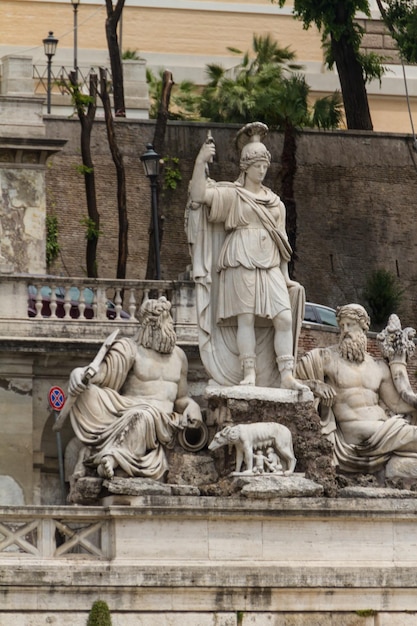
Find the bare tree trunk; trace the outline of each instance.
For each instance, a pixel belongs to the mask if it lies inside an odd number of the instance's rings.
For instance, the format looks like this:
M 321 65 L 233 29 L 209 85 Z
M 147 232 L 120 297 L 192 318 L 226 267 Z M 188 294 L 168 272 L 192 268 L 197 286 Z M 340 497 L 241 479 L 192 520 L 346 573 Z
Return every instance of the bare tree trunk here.
M 166 129 L 168 120 L 171 91 L 174 84 L 172 73 L 166 69 L 163 74 L 163 79 L 161 98 L 159 105 L 153 140 L 153 146 L 155 151 L 162 157 L 164 150 Z M 146 273 L 146 279 L 154 279 L 156 274 L 155 259 L 155 248 L 153 226 L 152 215 L 151 217 L 149 231 L 149 240 L 148 257 Z M 157 188 L 158 210 L 158 224 L 159 246 L 161 248 L 164 228 L 164 222 L 163 213 L 160 200 L 161 196 L 161 184 L 159 179 Z
M 162 81 L 161 99 L 159 105 L 153 140 L 153 146 L 156 152 L 162 155 L 164 150 L 165 136 L 169 113 L 169 109 L 171 93 L 174 83 L 172 72 L 165 70 L 163 74 Z
M 125 117 L 125 106 L 123 76 L 123 69 L 117 33 L 117 27 L 123 11 L 125 0 L 118 0 L 114 8 L 112 0 L 106 0 L 107 18 L 105 28 L 111 66 L 113 87 L 114 109 L 116 116 Z
M 126 188 L 126 176 L 123 157 L 118 145 L 112 116 L 110 100 L 107 88 L 106 73 L 105 68 L 100 68 L 100 95 L 103 105 L 105 116 L 107 135 L 110 149 L 116 170 L 117 178 L 117 198 L 119 231 L 118 246 L 117 279 L 126 279 L 126 272 L 128 253 L 128 222 L 127 211 Z
M 89 91 L 90 95 L 86 113 L 86 107 L 85 96 L 80 93 L 74 71 L 70 75 L 71 90 L 77 112 L 81 125 L 81 154 L 82 158 L 89 223 L 87 229 L 86 268 L 88 277 L 98 278 L 97 259 L 96 261 L 100 224 L 100 216 L 97 207 L 94 166 L 91 154 L 91 134 L 96 111 L 97 82 L 97 75 L 93 74 L 90 75 Z

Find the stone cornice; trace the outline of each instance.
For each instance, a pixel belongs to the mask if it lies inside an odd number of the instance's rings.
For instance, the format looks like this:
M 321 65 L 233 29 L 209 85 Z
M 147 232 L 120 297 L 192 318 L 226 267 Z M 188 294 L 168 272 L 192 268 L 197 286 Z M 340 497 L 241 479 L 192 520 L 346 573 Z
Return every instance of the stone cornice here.
M 61 151 L 68 140 L 39 138 L 33 139 L 13 137 L 0 137 L 0 165 L 3 167 L 7 166 L 31 168 L 38 167 L 44 167 L 48 158 L 55 153 Z

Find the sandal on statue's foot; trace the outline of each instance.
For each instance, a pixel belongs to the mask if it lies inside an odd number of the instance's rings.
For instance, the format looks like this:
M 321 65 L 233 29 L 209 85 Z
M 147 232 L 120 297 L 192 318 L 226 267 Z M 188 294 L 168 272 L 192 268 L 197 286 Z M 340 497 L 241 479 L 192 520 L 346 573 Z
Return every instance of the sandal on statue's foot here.
M 296 379 L 290 374 L 290 375 L 281 376 L 281 388 L 298 391 L 310 391 L 309 387 L 303 384 Z
M 294 390 L 300 392 L 309 391 L 309 387 L 303 384 L 295 378 L 293 374 L 294 366 L 294 357 L 291 355 L 285 355 L 277 357 L 277 361 L 278 369 L 280 373 L 280 381 L 281 379 L 280 387 L 284 389 Z
M 245 356 L 241 358 L 242 367 L 243 373 L 243 378 L 240 382 L 240 385 L 245 385 L 254 386 L 256 381 L 256 358 L 253 356 Z

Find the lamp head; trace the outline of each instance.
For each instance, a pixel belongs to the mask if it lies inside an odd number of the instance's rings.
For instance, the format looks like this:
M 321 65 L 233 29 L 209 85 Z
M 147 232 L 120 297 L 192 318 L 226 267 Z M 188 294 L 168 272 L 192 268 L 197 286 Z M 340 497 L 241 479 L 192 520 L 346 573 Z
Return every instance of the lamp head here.
M 44 39 L 43 38 L 44 51 L 46 56 L 50 59 L 55 55 L 58 43 L 58 39 L 55 38 L 52 31 L 50 31 L 48 37 Z
M 140 157 L 144 168 L 145 175 L 149 178 L 153 178 L 159 176 L 159 169 L 160 155 L 154 151 L 152 143 L 148 143 L 146 147 L 147 149 L 145 153 Z

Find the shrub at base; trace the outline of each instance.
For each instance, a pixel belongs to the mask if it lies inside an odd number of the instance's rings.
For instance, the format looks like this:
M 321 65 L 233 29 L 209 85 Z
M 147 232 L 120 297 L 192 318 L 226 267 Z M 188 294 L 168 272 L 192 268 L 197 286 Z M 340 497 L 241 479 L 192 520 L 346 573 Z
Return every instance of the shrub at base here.
M 87 626 L 112 626 L 111 618 L 109 609 L 107 603 L 98 599 L 93 605 L 90 612 L 87 624 Z

